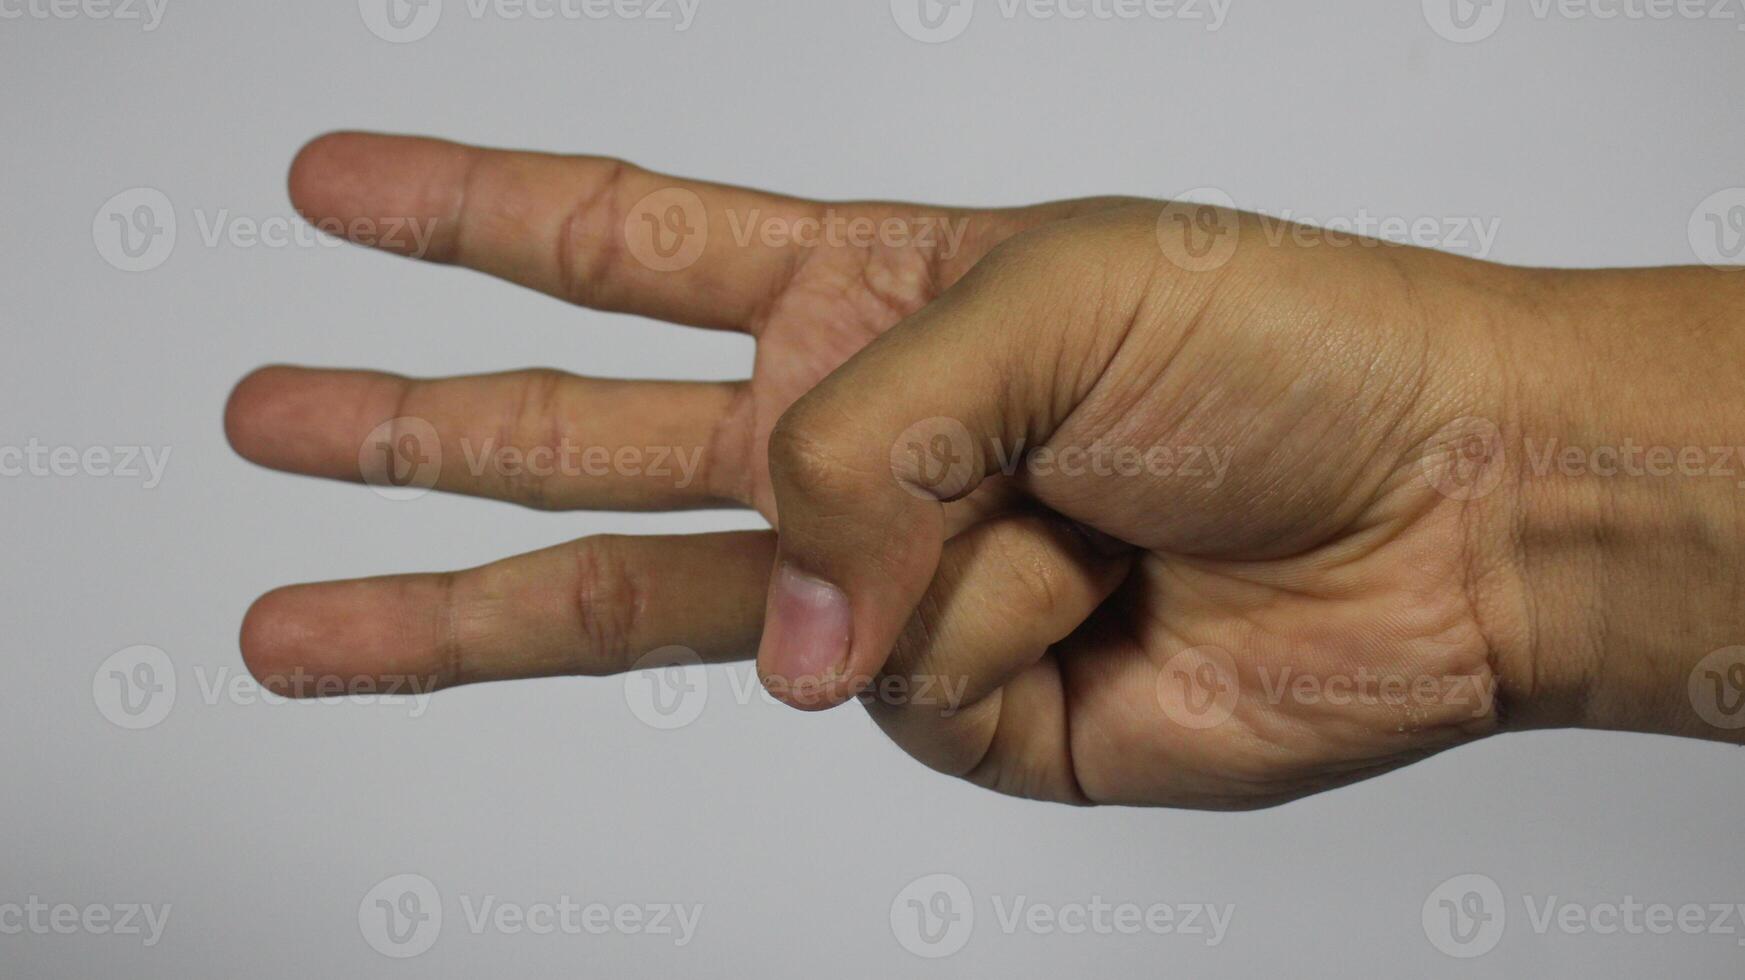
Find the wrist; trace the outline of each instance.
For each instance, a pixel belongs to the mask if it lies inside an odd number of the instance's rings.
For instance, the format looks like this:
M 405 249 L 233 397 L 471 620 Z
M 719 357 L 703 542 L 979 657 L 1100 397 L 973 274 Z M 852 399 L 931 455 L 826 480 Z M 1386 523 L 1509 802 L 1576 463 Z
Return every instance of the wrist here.
M 1500 415 L 1507 478 L 1490 534 L 1510 551 L 1499 575 L 1513 578 L 1524 650 L 1513 669 L 1513 723 L 1520 727 L 1580 726 L 1745 741 L 1745 665 L 1745 652 L 1724 652 L 1745 643 L 1745 403 L 1738 380 L 1745 375 L 1745 278 L 1708 270 L 1662 270 L 1526 273 L 1533 283 L 1499 342 L 1508 357 L 1509 410 Z

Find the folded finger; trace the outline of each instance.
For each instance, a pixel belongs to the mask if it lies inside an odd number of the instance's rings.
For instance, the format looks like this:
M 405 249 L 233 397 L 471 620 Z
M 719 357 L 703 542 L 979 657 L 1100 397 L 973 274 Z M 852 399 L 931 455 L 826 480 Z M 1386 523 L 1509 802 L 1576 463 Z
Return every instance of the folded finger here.
M 935 579 L 896 644 L 883 672 L 859 696 L 877 722 L 903 749 L 936 769 L 966 776 L 990 755 L 1004 718 L 1012 722 L 1002 737 L 1021 741 L 1026 754 L 1040 754 L 1039 767 L 1054 770 L 1064 743 L 1058 736 L 1066 715 L 1057 673 L 1045 660 L 1051 648 L 1080 626 L 1123 580 L 1131 562 L 1126 554 L 1110 553 L 1058 518 L 1024 515 L 1003 517 L 975 526 L 946 544 Z

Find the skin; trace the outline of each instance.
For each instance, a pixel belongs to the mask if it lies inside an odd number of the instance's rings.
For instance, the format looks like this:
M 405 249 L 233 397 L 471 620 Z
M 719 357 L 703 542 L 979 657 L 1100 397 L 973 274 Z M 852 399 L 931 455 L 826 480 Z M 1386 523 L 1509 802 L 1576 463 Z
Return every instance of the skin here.
M 1741 283 L 1714 269 L 1570 272 L 1511 268 L 1165 202 L 1111 197 L 989 212 L 869 202 L 827 205 L 655 175 L 616 161 L 478 150 L 431 140 L 337 133 L 306 146 L 291 170 L 292 201 L 314 222 L 408 219 L 434 230 L 425 259 L 468 266 L 583 305 L 754 335 L 754 376 L 739 383 L 617 382 L 543 370 L 425 382 L 372 373 L 266 367 L 240 382 L 226 411 L 227 433 L 242 456 L 277 469 L 356 481 L 371 432 L 392 418 L 428 421 L 441 446 L 436 488 L 551 508 L 665 509 L 732 504 L 756 507 L 780 533 L 585 539 L 465 572 L 295 586 L 264 595 L 244 619 L 243 656 L 263 684 L 296 696 L 408 676 L 441 686 L 506 678 L 621 672 L 676 644 L 714 661 L 756 656 L 766 687 L 799 708 L 829 708 L 857 696 L 899 746 L 930 766 L 1009 794 L 1064 802 L 1239 808 L 1269 805 L 1387 771 L 1447 748 L 1509 729 L 1581 725 L 1738 740 L 1697 708 L 1692 686 L 1710 652 L 1741 641 L 1734 481 L 1535 466 L 1537 445 L 1706 446 L 1745 442 L 1745 421 L 1719 397 L 1742 367 L 1716 338 L 1737 323 Z M 664 446 L 701 452 L 699 478 L 467 466 L 485 441 L 520 451 Z M 791 231 L 810 217 L 962 229 L 961 242 L 939 235 L 794 242 L 734 234 L 751 217 Z M 647 248 L 677 202 L 710 233 L 683 264 Z M 1690 411 L 1666 412 L 1655 396 L 1683 390 Z

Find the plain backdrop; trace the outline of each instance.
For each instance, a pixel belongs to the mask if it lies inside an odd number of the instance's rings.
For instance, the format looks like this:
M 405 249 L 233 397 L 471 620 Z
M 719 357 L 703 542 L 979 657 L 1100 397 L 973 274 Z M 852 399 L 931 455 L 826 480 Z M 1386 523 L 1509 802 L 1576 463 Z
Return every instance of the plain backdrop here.
M 244 463 L 224 443 L 220 412 L 232 383 L 260 363 L 289 362 L 446 374 L 540 365 L 624 377 L 738 378 L 750 369 L 749 340 L 576 309 L 481 276 L 347 247 L 206 243 L 203 228 L 291 219 L 283 175 L 302 142 L 335 127 L 426 133 L 485 144 L 620 155 L 657 169 L 829 198 L 876 197 L 993 205 L 1102 193 L 1164 196 L 1214 186 L 1245 207 L 1329 221 L 1374 216 L 1490 221 L 1496 261 L 1577 266 L 1693 263 L 1692 209 L 1745 179 L 1745 10 L 1700 19 L 1574 18 L 1515 0 L 1494 35 L 1467 45 L 1440 37 L 1417 1 L 1232 0 L 1220 30 L 1182 20 L 1008 16 L 988 0 L 958 37 L 924 44 L 905 34 L 888 0 L 701 0 L 687 29 L 645 17 L 521 19 L 453 0 L 425 38 L 385 42 L 352 0 L 264 3 L 168 0 L 155 27 L 35 0 L 0 1 L 0 445 L 170 447 L 162 482 L 90 475 L 0 478 L 0 903 L 169 904 L 162 940 L 44 928 L 0 934 L 0 976 L 483 976 L 1725 977 L 1745 971 L 1745 935 L 1598 935 L 1534 930 L 1525 903 L 1745 902 L 1745 768 L 1736 749 L 1687 741 L 1563 732 L 1496 738 L 1352 788 L 1254 814 L 1067 808 L 1006 799 L 928 772 L 887 743 L 857 706 L 813 716 L 735 695 L 746 668 L 709 668 L 703 715 L 672 732 L 639 721 L 624 679 L 564 679 L 458 689 L 423 705 L 261 703 L 241 677 L 236 627 L 253 597 L 291 581 L 467 566 L 589 534 L 759 527 L 748 514 L 547 514 L 439 495 L 392 503 L 363 488 L 275 474 Z M 695 938 L 473 930 L 461 903 L 555 904 L 701 904 Z M 1094 902 L 1235 907 L 1226 937 L 1006 931 L 995 912 L 1020 898 L 1055 910 Z M 1488 876 L 1506 896 L 1507 927 L 1494 951 L 1450 958 L 1431 941 L 1423 907 L 1439 884 L 1466 873 Z M 408 873 L 430 881 L 446 913 L 439 937 L 416 958 L 390 959 L 370 946 L 359 907 L 380 881 Z M 973 931 L 954 955 L 926 960 L 904 947 L 892 910 L 911 881 L 942 873 L 963 882 L 974 903 Z M 120 272 L 99 248 L 105 201 L 143 186 L 174 204 L 176 248 L 149 272 Z M 111 722 L 100 665 L 137 644 L 165 651 L 178 691 L 161 722 L 136 731 Z

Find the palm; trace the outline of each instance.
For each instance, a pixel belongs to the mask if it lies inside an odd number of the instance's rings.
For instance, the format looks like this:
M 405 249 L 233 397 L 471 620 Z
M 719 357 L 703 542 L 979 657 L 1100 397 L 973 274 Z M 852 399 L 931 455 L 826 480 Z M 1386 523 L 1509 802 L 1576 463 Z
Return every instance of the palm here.
M 1107 619 L 1067 643 L 1058 655 L 1078 782 L 1092 798 L 1105 802 L 1170 801 L 1179 805 L 1239 807 L 1273 803 L 1382 772 L 1493 729 L 1496 721 L 1487 647 L 1468 611 L 1452 603 L 1427 602 L 1457 570 L 1431 556 L 1378 555 L 1345 570 L 1362 585 L 1315 573 L 1300 561 L 1245 567 L 1189 562 L 1152 554 L 1141 560 L 1118 603 L 1098 615 Z M 1408 531 L 1396 545 L 1403 552 L 1438 536 L 1428 529 Z
M 907 315 L 929 303 L 947 283 L 936 280 L 929 272 L 939 266 L 935 251 L 914 246 L 860 248 L 844 247 L 814 249 L 801 257 L 789 281 L 771 303 L 767 316 L 747 325 L 757 341 L 754 369 L 741 399 L 723 421 L 719 440 L 744 454 L 733 469 L 751 480 L 741 497 L 770 519 L 775 515 L 767 461 L 767 448 L 771 429 L 789 406 L 854 354 Z M 893 284 L 880 289 L 874 283 Z

